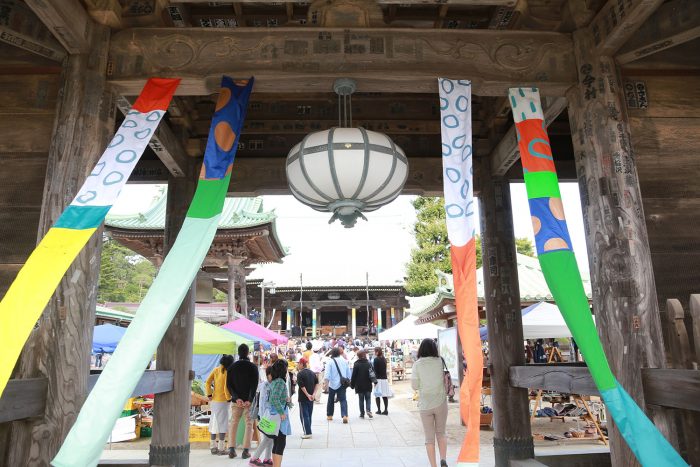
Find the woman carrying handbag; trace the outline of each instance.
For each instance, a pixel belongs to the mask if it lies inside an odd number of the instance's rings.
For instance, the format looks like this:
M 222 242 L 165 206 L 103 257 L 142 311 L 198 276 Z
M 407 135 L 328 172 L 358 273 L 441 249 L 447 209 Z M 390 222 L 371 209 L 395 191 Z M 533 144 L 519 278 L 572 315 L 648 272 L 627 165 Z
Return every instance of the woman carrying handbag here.
M 284 452 L 286 445 L 286 437 L 291 435 L 291 425 L 289 421 L 289 399 L 286 381 L 288 366 L 286 361 L 280 359 L 273 364 L 271 371 L 271 376 L 272 380 L 269 386 L 268 404 L 266 413 L 262 414 L 260 426 L 264 434 L 273 439 L 272 458 L 274 467 L 281 467 Z

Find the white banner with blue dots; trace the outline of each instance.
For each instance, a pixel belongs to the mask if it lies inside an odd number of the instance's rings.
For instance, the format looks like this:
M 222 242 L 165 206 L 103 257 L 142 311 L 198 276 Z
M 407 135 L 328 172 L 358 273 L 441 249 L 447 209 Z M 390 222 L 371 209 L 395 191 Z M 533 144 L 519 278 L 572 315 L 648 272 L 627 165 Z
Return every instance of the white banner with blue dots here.
M 451 244 L 458 247 L 467 244 L 474 237 L 476 224 L 473 190 L 473 166 L 471 100 L 471 82 L 467 80 L 454 80 L 439 78 L 443 173 L 445 206 L 448 235 Z

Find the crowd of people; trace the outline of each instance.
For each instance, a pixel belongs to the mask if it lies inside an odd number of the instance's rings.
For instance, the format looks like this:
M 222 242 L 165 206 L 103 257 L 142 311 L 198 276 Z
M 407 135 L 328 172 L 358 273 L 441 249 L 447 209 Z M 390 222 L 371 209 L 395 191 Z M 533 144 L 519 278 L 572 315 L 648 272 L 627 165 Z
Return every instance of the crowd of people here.
M 354 390 L 358 397 L 360 418 L 372 418 L 376 415 L 388 415 L 389 399 L 394 395 L 388 380 L 389 366 L 383 348 L 370 341 L 346 341 L 333 339 L 321 342 L 302 342 L 299 347 L 292 344 L 284 356 L 274 352 L 258 352 L 251 361 L 249 347 L 245 344 L 239 345 L 237 358 L 225 354 L 206 380 L 205 390 L 210 400 L 210 450 L 213 455 L 226 455 L 230 458 L 239 457 L 236 448 L 239 422 L 243 419 L 245 427 L 240 456 L 254 466 L 281 466 L 287 438 L 293 432 L 288 413 L 294 405 L 294 394 L 299 408 L 302 440 L 312 438 L 312 419 L 314 406 L 321 403 L 321 394 L 327 394 L 326 417 L 331 423 L 335 415 L 335 405 L 339 404 L 342 423 L 349 423 L 347 389 Z M 412 387 L 419 392 L 419 407 L 426 436 L 426 450 L 432 467 L 436 467 L 435 454 L 436 438 L 442 466 L 446 466 L 445 426 L 447 413 L 446 397 L 443 382 L 443 364 L 437 354 L 437 345 L 433 339 L 425 339 L 417 352 L 417 359 L 413 372 Z M 251 453 L 251 442 L 257 426 L 259 441 L 255 451 Z M 376 404 L 376 412 L 372 407 L 372 398 Z

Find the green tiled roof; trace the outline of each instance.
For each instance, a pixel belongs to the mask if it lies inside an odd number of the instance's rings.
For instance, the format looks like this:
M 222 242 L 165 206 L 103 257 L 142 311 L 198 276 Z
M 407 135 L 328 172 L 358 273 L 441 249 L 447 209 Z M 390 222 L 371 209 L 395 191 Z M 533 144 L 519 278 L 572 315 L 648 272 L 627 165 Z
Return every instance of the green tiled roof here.
M 226 198 L 218 229 L 236 229 L 254 227 L 273 222 L 276 218 L 274 211 L 264 212 L 262 198 L 256 197 L 254 198 Z M 166 205 L 167 196 L 163 194 L 152 206 L 142 212 L 125 215 L 117 215 L 107 214 L 105 222 L 106 227 L 134 230 L 163 230 L 165 225 Z
M 518 278 L 521 302 L 553 301 L 553 297 L 544 278 L 538 259 L 517 253 Z M 454 299 L 452 275 L 438 272 L 439 284 L 434 294 L 417 297 L 407 297 L 409 304 L 409 312 L 416 316 L 431 312 L 445 299 Z M 478 268 L 477 273 L 477 293 L 479 302 L 483 303 L 485 295 L 483 276 L 483 268 Z M 592 297 L 590 280 L 583 277 L 583 286 L 589 301 Z
M 103 306 L 97 305 L 96 308 L 96 317 L 109 318 L 117 320 L 128 321 L 130 322 L 135 316 L 131 313 L 125 312 L 108 308 Z

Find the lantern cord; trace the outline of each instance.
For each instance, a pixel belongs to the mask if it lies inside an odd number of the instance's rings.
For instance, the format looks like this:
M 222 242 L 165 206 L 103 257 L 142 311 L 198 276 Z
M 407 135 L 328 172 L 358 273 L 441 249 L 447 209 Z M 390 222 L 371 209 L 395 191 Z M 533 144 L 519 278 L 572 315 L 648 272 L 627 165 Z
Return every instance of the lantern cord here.
M 338 126 L 340 127 L 342 126 L 341 121 L 341 114 L 342 110 L 341 99 L 341 95 L 342 94 L 338 93 Z
M 348 110 L 349 108 L 349 125 L 347 126 L 351 127 L 353 126 L 352 109 L 352 94 L 350 94 L 348 99 L 349 101 Z

